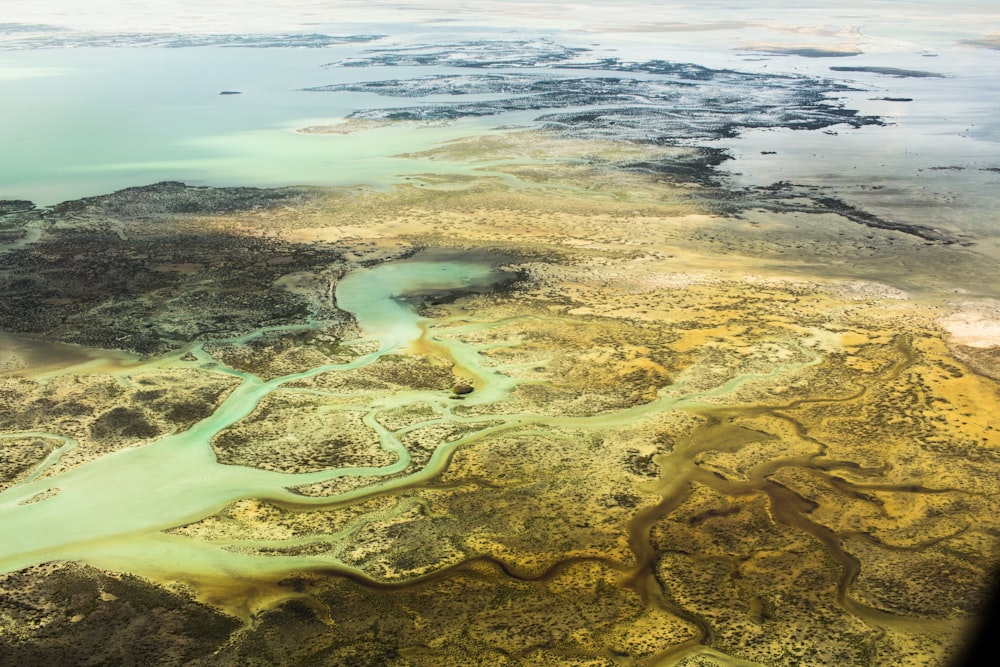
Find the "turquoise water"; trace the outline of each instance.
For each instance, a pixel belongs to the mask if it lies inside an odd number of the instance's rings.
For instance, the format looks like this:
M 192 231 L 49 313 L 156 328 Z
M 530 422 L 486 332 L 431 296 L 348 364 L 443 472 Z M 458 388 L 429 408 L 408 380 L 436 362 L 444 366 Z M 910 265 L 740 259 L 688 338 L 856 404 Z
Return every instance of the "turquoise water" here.
M 418 295 L 456 288 L 463 289 L 485 287 L 506 276 L 486 264 L 453 261 L 409 261 L 383 264 L 368 270 L 350 274 L 338 282 L 336 292 L 338 307 L 355 314 L 359 325 L 367 332 L 380 340 L 385 347 L 398 347 L 418 339 L 422 334 L 421 319 L 409 304 L 400 298 L 404 295 Z
M 393 154 L 422 150 L 449 139 L 480 133 L 494 124 L 486 118 L 427 128 L 388 128 L 349 135 L 305 135 L 294 131 L 307 125 L 336 123 L 354 109 L 392 103 L 373 95 L 306 92 L 302 88 L 372 77 L 365 69 L 325 69 L 320 66 L 355 52 L 359 47 L 319 49 L 233 49 L 207 48 L 96 48 L 0 52 L 0 134 L 0 199 L 29 199 L 43 205 L 163 180 L 179 180 L 195 185 L 248 185 L 252 186 L 390 184 L 400 172 L 421 170 L 414 161 L 391 158 Z M 434 161 L 435 172 L 464 171 L 469 167 Z M 222 90 L 242 91 L 240 95 L 219 95 Z M 409 75 L 405 67 L 392 74 Z
M 180 578 L 190 583 L 258 577 L 311 568 L 358 572 L 333 556 L 256 556 L 228 549 L 231 543 L 206 541 L 162 532 L 210 516 L 235 501 L 249 497 L 275 501 L 303 510 L 370 494 L 374 485 L 383 490 L 438 474 L 455 448 L 506 429 L 548 423 L 575 428 L 617 428 L 641 417 L 734 391 L 749 380 L 775 376 L 820 362 L 815 355 L 801 363 L 778 366 L 763 374 L 746 374 L 709 390 L 686 392 L 676 385 L 678 396 L 663 396 L 651 402 L 606 415 L 549 418 L 530 413 L 463 415 L 452 412 L 455 401 L 442 391 L 407 391 L 349 409 L 365 412 L 365 420 L 394 462 L 380 467 L 353 467 L 289 474 L 217 462 L 211 443 L 216 435 L 251 414 L 263 398 L 293 382 L 324 373 L 346 372 L 376 362 L 380 356 L 431 338 L 440 353 L 462 363 L 477 384 L 476 392 L 465 399 L 465 406 L 503 400 L 519 382 L 485 365 L 475 349 L 452 336 L 436 339 L 407 299 L 457 290 L 486 289 L 510 276 L 496 267 L 500 257 L 423 254 L 347 274 L 337 285 L 338 304 L 354 314 L 366 337 L 379 343 L 379 350 L 344 364 L 329 364 L 268 381 L 214 362 L 211 369 L 241 378 L 241 383 L 213 414 L 186 431 L 171 434 L 147 445 L 118 451 L 49 476 L 42 476 L 60 456 L 77 445 L 72 439 L 55 434 L 32 432 L 5 434 L 5 438 L 47 438 L 63 443 L 25 480 L 0 493 L 0 574 L 52 560 L 76 560 L 107 569 L 133 572 L 160 579 Z M 439 446 L 423 468 L 386 480 L 388 476 L 406 472 L 412 460 L 399 438 L 405 431 L 442 422 L 474 427 L 468 434 Z M 263 547 L 320 541 L 334 546 L 365 523 L 383 518 L 378 514 L 361 516 L 342 531 L 285 541 L 265 539 L 239 542 L 236 546 Z M 379 418 L 383 412 L 411 404 L 431 405 L 434 416 L 395 432 L 383 427 Z M 289 489 L 346 476 L 368 479 L 370 485 L 329 497 L 306 497 Z M 390 512 L 403 513 L 411 507 L 405 498 Z M 198 349 L 193 365 L 211 359 Z
M 69 438 L 37 432 L 6 434 L 5 438 L 38 437 L 62 440 L 64 445 L 50 457 L 27 480 L 0 493 L 0 532 L 3 536 L 0 573 L 55 559 L 79 559 L 104 564 L 99 555 L 134 548 L 149 541 L 172 540 L 192 555 L 201 552 L 212 562 L 225 556 L 212 547 L 157 535 L 161 531 L 208 516 L 239 498 L 266 498 L 307 505 L 311 501 L 289 491 L 289 487 L 312 484 L 348 475 L 379 478 L 405 470 L 410 461 L 409 454 L 396 437 L 369 418 L 368 422 L 377 430 L 383 446 L 396 460 L 386 467 L 339 469 L 300 474 L 287 474 L 218 463 L 210 443 L 217 434 L 252 413 L 260 401 L 289 382 L 325 373 L 348 371 L 375 362 L 383 354 L 406 346 L 425 336 L 422 319 L 404 298 L 453 289 L 485 288 L 509 276 L 487 261 L 421 258 L 414 261 L 392 262 L 349 274 L 338 284 L 337 295 L 340 306 L 354 313 L 366 336 L 380 343 L 379 350 L 344 364 L 330 364 L 265 382 L 251 374 L 210 364 L 213 368 L 241 378 L 241 384 L 212 415 L 186 431 L 168 435 L 149 445 L 119 451 L 46 478 L 38 476 L 75 443 Z M 506 391 L 513 385 L 477 363 L 476 375 L 486 382 L 497 376 L 497 391 Z M 426 392 L 420 396 L 404 396 L 402 402 L 432 400 L 447 406 L 450 400 L 440 392 Z M 396 404 L 391 397 L 385 405 L 356 407 L 371 414 Z M 442 351 L 465 347 L 460 341 L 438 343 Z M 485 391 L 475 399 L 486 400 L 497 392 Z M 163 555 L 155 545 L 144 556 Z M 318 497 L 316 504 L 328 502 Z

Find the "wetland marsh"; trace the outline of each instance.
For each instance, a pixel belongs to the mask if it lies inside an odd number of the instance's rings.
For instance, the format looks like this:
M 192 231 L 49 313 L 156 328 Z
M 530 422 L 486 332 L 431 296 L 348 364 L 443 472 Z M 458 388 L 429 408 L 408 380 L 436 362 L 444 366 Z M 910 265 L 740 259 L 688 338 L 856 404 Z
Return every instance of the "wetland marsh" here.
M 149 150 L 178 156 L 132 169 L 130 156 L 111 155 L 61 181 L 56 167 L 8 164 L 0 214 L 0 646 L 0 664 L 381 665 L 950 665 L 960 658 L 996 584 L 1000 557 L 1000 432 L 1000 320 L 995 137 L 963 128 L 988 121 L 984 107 L 966 106 L 958 125 L 930 111 L 973 80 L 999 83 L 970 65 L 968 23 L 954 18 L 947 38 L 926 32 L 941 57 L 912 63 L 930 43 L 886 41 L 889 28 L 872 14 L 865 32 L 838 31 L 810 25 L 793 45 L 782 22 L 702 24 L 707 34 L 743 35 L 743 49 L 698 46 L 698 31 L 661 17 L 644 29 L 612 21 L 584 42 L 567 27 L 515 38 L 472 27 L 447 30 L 357 23 L 353 30 L 283 34 L 63 34 L 32 22 L 0 32 L 1 64 L 27 95 L 18 57 L 42 51 L 55 78 L 71 45 L 93 62 L 119 62 L 115 50 L 167 48 L 104 71 L 158 62 L 178 78 L 204 68 L 203 125 L 192 107 L 170 120 Z M 219 105 L 236 103 L 256 109 L 229 127 Z M 151 96 L 137 107 L 160 111 L 184 104 Z M 914 99 L 914 114 L 891 115 L 891 100 Z M 891 77 L 885 72 L 933 69 L 944 76 Z M 702 63 L 674 59 L 685 43 Z M 678 42 L 656 50 L 664 33 Z

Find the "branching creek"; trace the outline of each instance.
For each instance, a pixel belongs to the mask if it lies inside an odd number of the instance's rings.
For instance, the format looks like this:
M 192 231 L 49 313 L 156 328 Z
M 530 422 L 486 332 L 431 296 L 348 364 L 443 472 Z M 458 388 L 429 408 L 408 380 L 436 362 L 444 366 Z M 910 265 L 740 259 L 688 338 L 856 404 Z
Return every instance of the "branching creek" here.
M 661 500 L 638 510 L 627 526 L 634 563 L 595 558 L 565 558 L 539 573 L 522 573 L 516 564 L 482 556 L 443 568 L 414 581 L 436 580 L 464 570 L 535 581 L 550 579 L 575 561 L 596 560 L 621 573 L 622 584 L 636 591 L 646 604 L 658 605 L 698 627 L 698 635 L 658 656 L 663 661 L 707 649 L 713 629 L 698 617 L 674 604 L 656 576 L 656 565 L 664 551 L 650 540 L 654 525 L 684 501 L 694 481 L 727 496 L 766 493 L 774 520 L 808 534 L 820 542 L 841 569 L 836 602 L 875 628 L 912 622 L 860 603 L 850 596 L 860 565 L 841 545 L 842 536 L 808 518 L 812 503 L 769 477 L 782 466 L 797 466 L 851 493 L 863 493 L 869 485 L 850 484 L 831 471 L 859 468 L 854 462 L 825 459 L 826 448 L 787 412 L 804 403 L 853 401 L 867 390 L 863 387 L 845 387 L 843 396 L 800 400 L 777 406 L 718 407 L 706 401 L 733 392 L 748 381 L 772 378 L 822 362 L 815 350 L 803 348 L 804 360 L 774 366 L 769 372 L 734 377 L 713 389 L 685 392 L 682 385 L 671 386 L 653 401 L 609 414 L 574 417 L 517 413 L 474 416 L 455 414 L 454 406 L 502 402 L 520 381 L 483 365 L 479 349 L 452 335 L 436 339 L 431 321 L 420 316 L 412 304 L 413 298 L 464 290 L 486 290 L 511 276 L 496 257 L 471 255 L 459 258 L 429 254 L 349 272 L 336 286 L 337 306 L 354 314 L 367 340 L 378 342 L 378 348 L 347 363 L 326 365 L 265 381 L 255 375 L 224 366 L 197 345 L 191 351 L 196 360 L 171 362 L 240 378 L 240 383 L 212 415 L 183 432 L 172 433 L 148 445 L 118 451 L 50 476 L 45 471 L 76 443 L 59 433 L 0 433 L 1 438 L 32 437 L 54 439 L 63 443 L 25 479 L 0 494 L 0 572 L 9 572 L 50 561 L 78 561 L 109 570 L 135 573 L 161 581 L 180 580 L 191 584 L 200 597 L 250 621 L 259 608 L 251 593 L 237 601 L 225 593 L 235 580 L 258 592 L 294 572 L 313 571 L 341 576 L 378 589 L 401 588 L 415 582 L 383 582 L 337 559 L 337 543 L 370 522 L 387 518 L 385 513 L 360 517 L 337 533 L 290 540 L 208 542 L 163 531 L 207 518 L 240 499 L 261 499 L 292 510 L 331 509 L 371 497 L 391 495 L 430 484 L 447 466 L 453 451 L 504 430 L 554 426 L 578 429 L 614 429 L 659 412 L 682 409 L 704 418 L 691 436 L 656 458 L 661 472 L 649 487 Z M 390 353 L 415 353 L 442 356 L 476 388 L 459 402 L 440 391 L 406 391 L 367 405 L 344 408 L 365 412 L 364 421 L 395 460 L 386 466 L 345 468 L 304 473 L 285 473 L 218 463 L 211 442 L 216 435 L 250 415 L 264 398 L 276 391 L 325 393 L 315 389 L 292 389 L 285 385 L 319 375 L 359 369 Z M 814 453 L 773 460 L 748 471 L 749 481 L 730 481 L 698 466 L 697 455 L 709 450 L 733 451 L 748 443 L 777 437 L 736 424 L 738 419 L 765 414 L 786 422 Z M 440 423 L 479 428 L 437 447 L 425 465 L 414 470 L 400 436 L 416 428 Z M 393 431 L 378 421 L 383 412 L 420 402 L 433 406 L 434 416 Z M 334 496 L 307 497 L 294 489 L 346 476 L 370 479 L 372 483 Z M 234 546 L 265 550 L 314 543 L 333 547 L 323 556 L 254 555 Z M 896 376 L 913 362 L 909 342 L 902 335 L 896 340 L 897 362 L 884 372 L 884 380 Z M 419 497 L 401 495 L 390 515 L 398 516 L 423 502 Z M 936 493 L 941 489 L 892 487 L 903 492 Z M 281 600 L 271 594 L 267 604 Z

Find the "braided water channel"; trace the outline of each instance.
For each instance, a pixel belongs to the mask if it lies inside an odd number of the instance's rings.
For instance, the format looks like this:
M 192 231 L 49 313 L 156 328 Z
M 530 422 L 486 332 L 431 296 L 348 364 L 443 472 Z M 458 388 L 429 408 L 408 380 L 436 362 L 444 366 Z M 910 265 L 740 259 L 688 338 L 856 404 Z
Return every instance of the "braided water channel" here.
M 69 439 L 27 478 L 0 494 L 0 572 L 9 572 L 49 561 L 80 561 L 103 569 L 141 574 L 160 581 L 181 580 L 192 584 L 208 600 L 214 587 L 226 588 L 226 582 L 271 580 L 290 572 L 321 569 L 368 580 L 369 575 L 336 559 L 336 551 L 321 556 L 253 555 L 224 542 L 208 542 L 164 531 L 213 516 L 229 504 L 242 499 L 259 499 L 302 510 L 335 506 L 430 479 L 443 471 L 453 450 L 506 429 L 530 427 L 615 428 L 659 411 L 696 406 L 704 398 L 732 392 L 747 380 L 765 378 L 757 373 L 736 377 L 713 389 L 684 393 L 674 387 L 656 400 L 614 413 L 580 417 L 518 413 L 463 416 L 451 411 L 455 403 L 440 391 L 405 391 L 357 408 L 365 411 L 364 423 L 378 435 L 381 446 L 395 458 L 388 466 L 329 469 L 305 473 L 286 473 L 219 463 L 211 444 L 215 436 L 250 415 L 265 397 L 293 382 L 325 373 L 347 372 L 372 363 L 388 353 L 415 353 L 442 356 L 476 387 L 463 406 L 502 401 L 521 382 L 482 364 L 478 349 L 461 341 L 461 335 L 437 339 L 411 303 L 416 298 L 459 291 L 482 291 L 512 277 L 496 257 L 436 257 L 432 254 L 353 271 L 337 283 L 337 305 L 354 314 L 367 339 L 378 342 L 378 349 L 342 364 L 330 364 L 268 380 L 222 365 L 198 346 L 193 350 L 200 368 L 241 378 L 241 382 L 212 415 L 183 432 L 168 435 L 149 444 L 112 453 L 51 476 L 44 471 L 75 444 Z M 404 431 L 437 423 L 472 427 L 464 437 L 439 445 L 424 466 L 415 466 L 400 438 Z M 433 405 L 436 416 L 395 433 L 376 420 L 381 412 L 421 402 Z M 253 547 L 294 546 L 304 542 L 336 544 L 366 523 L 386 516 L 360 517 L 339 532 L 292 540 L 258 540 Z M 335 496 L 305 497 L 293 489 L 348 476 L 370 479 L 370 483 Z M 811 352 L 806 360 L 776 367 L 767 373 L 768 378 L 820 362 Z M 390 514 L 407 512 L 417 499 L 403 497 Z M 232 612 L 249 617 L 254 609 L 226 606 Z M 61 438 L 57 434 L 25 433 L 4 435 Z
M 372 363 L 384 355 L 419 343 L 426 335 L 421 318 L 403 298 L 445 290 L 485 288 L 511 276 L 482 261 L 429 261 L 394 262 L 349 274 L 339 284 L 336 295 L 342 307 L 354 313 L 367 336 L 380 342 L 378 350 L 345 363 L 326 365 L 265 381 L 250 373 L 224 367 L 199 348 L 194 350 L 200 366 L 241 378 L 241 383 L 213 414 L 186 431 L 168 435 L 148 445 L 116 452 L 50 477 L 40 476 L 55 460 L 51 456 L 24 481 L 0 494 L 0 532 L 3 536 L 0 570 L 11 571 L 41 562 L 60 560 L 96 561 L 124 549 L 148 569 L 158 560 L 197 569 L 200 549 L 186 549 L 181 562 L 176 548 L 136 548 L 160 531 L 203 518 L 240 498 L 260 498 L 300 503 L 327 503 L 329 498 L 306 499 L 288 488 L 311 484 L 347 475 L 380 478 L 406 469 L 410 455 L 389 432 L 382 429 L 382 445 L 397 457 L 395 462 L 384 467 L 339 469 L 303 474 L 289 474 L 218 463 L 210 443 L 213 437 L 252 413 L 263 398 L 283 385 L 322 373 L 353 370 Z M 509 383 L 487 380 L 491 373 L 470 364 L 459 343 L 433 345 L 440 350 L 454 349 L 453 357 L 487 390 L 477 400 L 489 400 L 491 393 L 503 392 Z M 57 434 L 26 433 L 5 435 L 60 438 Z M 68 440 L 59 454 L 74 444 Z

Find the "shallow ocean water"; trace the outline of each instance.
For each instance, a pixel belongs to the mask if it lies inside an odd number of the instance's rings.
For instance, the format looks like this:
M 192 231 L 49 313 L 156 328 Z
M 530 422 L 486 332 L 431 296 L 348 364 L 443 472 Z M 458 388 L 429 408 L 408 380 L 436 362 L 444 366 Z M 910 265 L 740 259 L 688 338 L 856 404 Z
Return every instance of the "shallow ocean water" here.
M 386 185 L 429 165 L 390 157 L 511 123 L 529 123 L 536 114 L 522 113 L 462 120 L 448 125 L 406 129 L 385 128 L 348 135 L 299 135 L 295 128 L 336 122 L 357 108 L 392 106 L 400 101 L 365 93 L 313 93 L 302 88 L 346 82 L 469 72 L 444 67 L 322 68 L 323 64 L 361 54 L 365 49 L 482 39 L 541 38 L 590 51 L 584 58 L 611 56 L 634 61 L 658 59 L 752 72 L 793 74 L 836 79 L 858 89 L 838 95 L 845 107 L 884 118 L 890 127 L 840 131 L 833 142 L 818 132 L 754 131 L 720 142 L 736 159 L 723 166 L 737 185 L 766 185 L 784 179 L 848 187 L 882 181 L 906 182 L 921 191 L 928 176 L 922 170 L 938 166 L 997 168 L 1000 96 L 994 51 L 973 43 L 1000 29 L 1000 21 L 989 2 L 971 2 L 942 13 L 932 2 L 812 3 L 792 9 L 772 2 L 624 6 L 615 12 L 600 3 L 582 3 L 570 14 L 545 3 L 498 2 L 459 12 L 434 4 L 342 4 L 333 12 L 322 2 L 293 2 L 271 28 L 299 32 L 386 35 L 373 42 L 318 48 L 73 48 L 0 50 L 0 134 L 6 158 L 0 164 L 0 198 L 25 198 L 44 205 L 139 184 L 171 179 L 199 185 Z M 58 16 L 58 2 L 45 9 L 18 1 L 9 8 L 8 22 L 41 22 L 45 14 L 98 33 L 132 32 L 169 26 L 199 32 L 258 29 L 267 12 L 255 5 L 217 20 L 233 6 L 223 2 L 196 12 L 149 9 L 102 14 L 101 5 L 69 19 Z M 898 68 L 933 72 L 946 78 L 902 78 L 864 72 L 833 72 L 833 66 Z M 843 50 L 848 56 L 802 57 L 794 49 Z M 959 196 L 970 196 L 981 184 L 946 183 Z M 483 29 L 496 22 L 521 28 L 516 33 Z M 437 163 L 435 172 L 462 171 L 462 166 Z M 913 102 L 891 102 L 876 98 L 909 98 Z M 223 90 L 241 91 L 242 95 L 218 95 Z
M 313 124 L 337 122 L 356 107 L 379 102 L 370 95 L 326 95 L 300 90 L 305 87 L 348 81 L 361 72 L 325 69 L 319 66 L 343 55 L 337 49 L 127 48 L 85 48 L 0 52 L 0 87 L 6 100 L 19 100 L 0 109 L 0 140 L 7 155 L 0 168 L 0 198 L 30 199 L 41 205 L 164 180 L 179 180 L 194 185 L 250 185 L 254 186 L 388 184 L 407 164 L 389 157 L 396 153 L 423 149 L 445 140 L 483 131 L 481 122 L 401 131 L 393 128 L 353 135 L 302 135 L 294 130 Z M 219 95 L 224 90 L 241 91 L 241 95 Z

